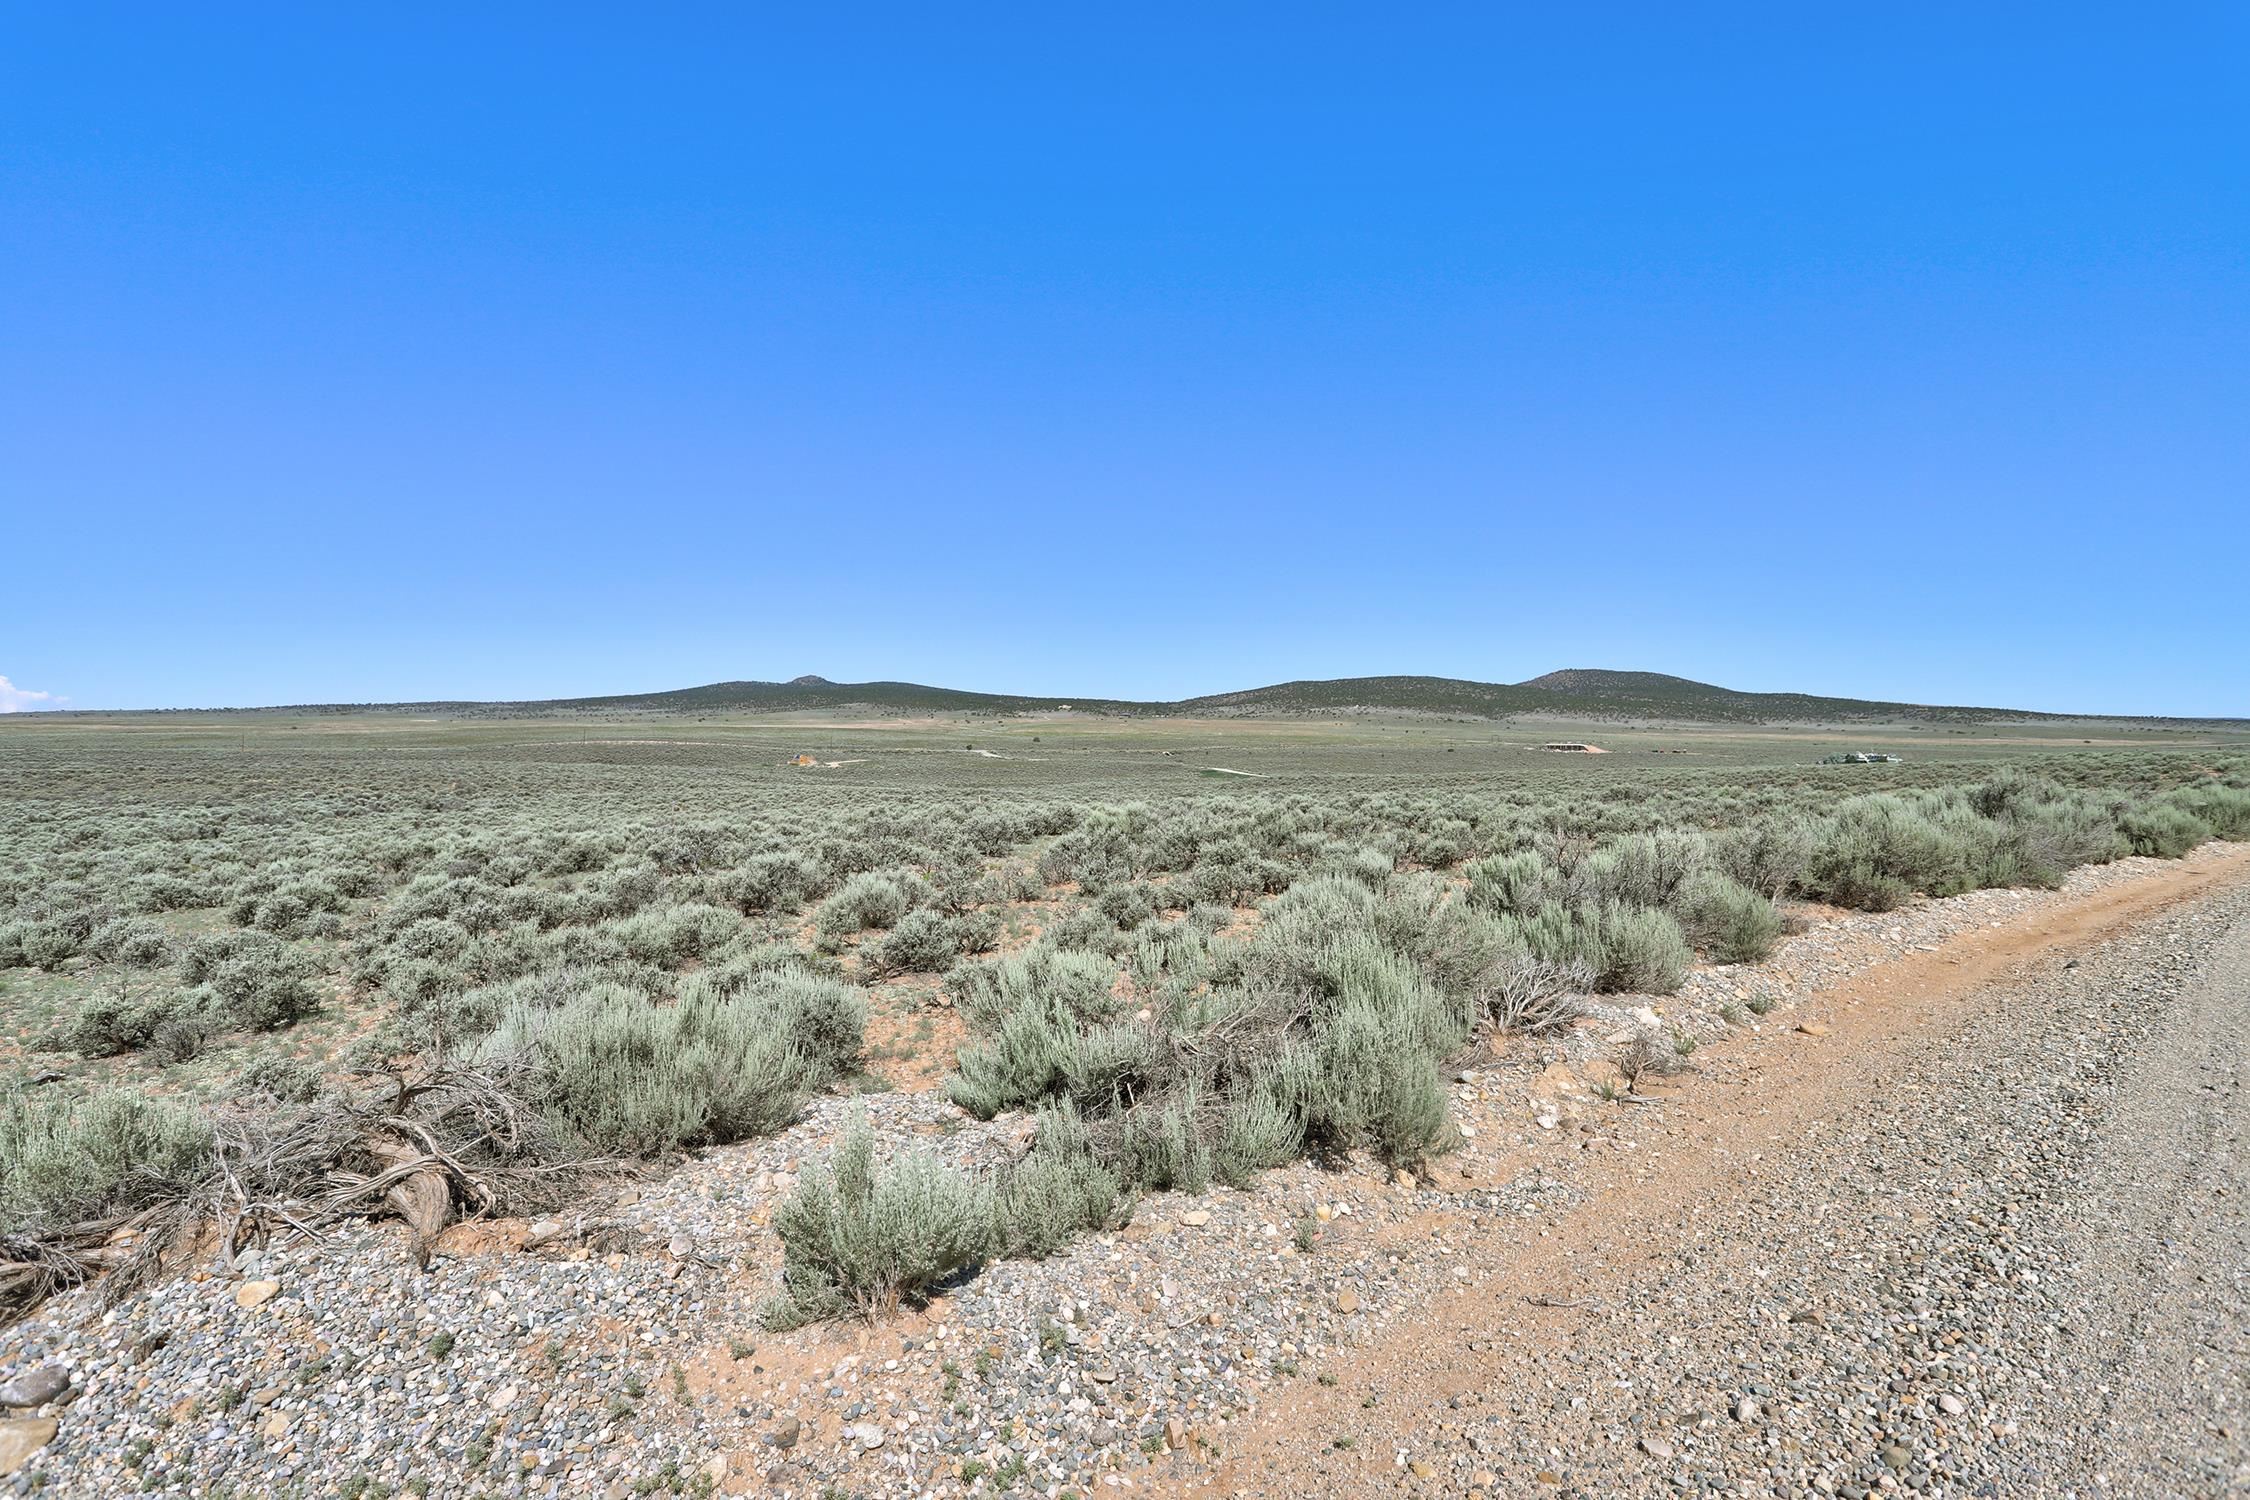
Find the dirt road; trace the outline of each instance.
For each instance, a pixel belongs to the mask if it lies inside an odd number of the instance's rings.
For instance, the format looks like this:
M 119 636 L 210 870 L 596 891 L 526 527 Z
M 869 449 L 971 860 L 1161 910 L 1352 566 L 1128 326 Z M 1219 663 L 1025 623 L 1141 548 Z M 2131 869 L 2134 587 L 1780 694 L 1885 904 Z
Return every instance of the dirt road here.
M 2250 888 L 2241 858 L 2120 888 L 2022 930 L 1989 933 L 1878 971 L 1798 1014 L 1803 1028 L 1713 1050 L 1660 1110 L 1647 1152 L 1601 1165 L 1589 1200 L 1526 1241 L 1520 1221 L 1481 1236 L 1464 1289 L 1400 1331 L 1334 1365 L 1334 1384 L 1301 1384 L 1233 1430 L 1205 1494 L 1780 1495 L 2213 1496 L 2250 1493 Z

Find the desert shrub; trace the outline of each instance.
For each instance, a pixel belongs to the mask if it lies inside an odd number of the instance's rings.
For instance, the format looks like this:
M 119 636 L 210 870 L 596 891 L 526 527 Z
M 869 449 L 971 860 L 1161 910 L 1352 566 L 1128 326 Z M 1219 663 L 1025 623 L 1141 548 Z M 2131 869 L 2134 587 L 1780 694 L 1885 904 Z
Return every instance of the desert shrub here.
M 1329 868 L 1374 890 L 1381 890 L 1390 880 L 1397 866 L 1394 855 L 1377 848 L 1361 847 L 1324 862 Z
M 90 914 L 80 912 L 15 924 L 14 937 L 6 944 L 15 962 L 35 968 L 52 969 L 79 955 L 94 926 Z
M 1117 929 L 1129 932 L 1154 916 L 1158 908 L 1151 887 L 1142 882 L 1129 882 L 1111 886 L 1104 890 L 1096 902 L 1096 907 Z
M 1190 901 L 1211 903 L 1225 907 L 1255 899 L 1264 893 L 1267 885 L 1266 877 L 1256 863 L 1246 858 L 1239 862 L 1208 862 L 1199 864 L 1176 881 L 1175 885 Z
M 1416 1162 L 1437 1148 L 1446 1129 L 1447 1099 L 1432 1053 L 1399 1028 L 1381 1006 L 1362 1000 L 1342 1005 L 1311 1038 L 1286 1050 L 1276 1064 L 1276 1085 L 1297 1119 L 1308 1149 L 1336 1156 L 1363 1147 L 1392 1162 Z
M 1469 881 L 1468 901 L 1483 911 L 1501 914 L 1528 914 L 1552 900 L 1558 877 L 1537 851 L 1524 850 L 1477 859 L 1464 868 Z
M 721 946 L 742 927 L 739 915 L 707 904 L 689 903 L 643 911 L 614 925 L 614 933 L 628 956 L 662 968 L 674 968 Z
M 170 1009 L 157 1020 L 145 1045 L 145 1056 L 159 1066 L 169 1067 L 187 1062 L 202 1054 L 216 1035 L 224 1029 L 221 1018 L 206 1006 L 190 1003 Z
M 1956 829 L 1945 828 L 1903 798 L 1888 793 L 1851 798 L 1840 804 L 1818 835 L 1802 883 L 1808 894 L 1837 905 L 1878 911 L 1891 909 L 1914 893 L 1952 894 L 1968 888 L 1975 851 Z
M 1129 1198 L 1120 1177 L 1097 1157 L 1089 1132 L 1075 1108 L 1068 1103 L 1041 1109 L 1032 1149 L 1024 1159 L 999 1177 L 993 1193 L 994 1224 L 993 1246 L 997 1254 L 1037 1258 L 1054 1253 L 1081 1231 L 1117 1226 L 1129 1212 Z
M 1206 975 L 1208 965 L 1203 933 L 1187 922 L 1149 924 L 1136 931 L 1133 947 L 1127 959 L 1127 968 L 1137 989 L 1154 990 L 1169 980 L 1189 987 Z
M 795 911 L 822 888 L 826 876 L 816 861 L 794 853 L 771 853 L 752 857 L 739 869 L 717 876 L 712 888 L 715 898 L 728 902 L 747 914 Z
M 314 1012 L 319 1001 L 311 982 L 315 961 L 298 948 L 264 933 L 240 931 L 209 935 L 192 942 L 180 958 L 180 977 L 202 986 L 210 1008 L 230 1026 L 256 1031 L 276 1030 Z
M 327 1090 L 327 1082 L 320 1068 L 302 1059 L 266 1052 L 254 1055 L 234 1078 L 229 1092 L 235 1099 L 255 1103 L 307 1104 L 322 1096 Z
M 1139 872 L 1132 851 L 1132 840 L 1127 820 L 1113 810 L 1101 810 L 1090 816 L 1080 827 L 1054 841 L 1039 857 L 1038 874 L 1048 886 L 1075 880 L 1086 894 L 1095 894 L 1114 882 L 1133 879 Z
M 1782 922 L 1770 898 L 1713 869 L 1706 869 L 1691 877 L 1674 897 L 1684 932 L 1716 962 L 1731 964 L 1763 961 L 1781 933 Z
M 2083 865 L 2106 863 L 2131 851 L 2109 809 L 2082 794 L 2063 794 L 2051 800 L 2011 807 L 2001 825 L 2003 846 L 2019 863 L 2027 884 L 2056 885 L 2068 871 Z M 1988 878 L 1987 884 L 2019 883 Z
M 160 873 L 140 876 L 127 883 L 123 895 L 123 903 L 131 910 L 144 913 L 195 908 L 210 905 L 210 897 L 195 884 L 178 876 Z
M 1120 930 L 1099 907 L 1087 907 L 1067 914 L 1049 924 L 1043 934 L 1043 940 L 1059 948 L 1098 953 L 1110 958 L 1118 957 L 1130 946 L 1132 939 Z
M 1776 900 L 1802 882 L 1810 863 L 1816 842 L 1816 828 L 1810 820 L 1794 814 L 1756 819 L 1713 835 L 1709 845 L 1712 862 L 1720 872 L 1752 891 Z
M 207 1121 L 190 1107 L 123 1090 L 108 1090 L 82 1098 L 52 1090 L 27 1092 L 12 1084 L 0 1087 L 0 1233 L 37 1234 L 136 1210 L 186 1189 L 206 1175 L 212 1164 L 213 1136 Z
M 2165 793 L 2163 802 L 2195 818 L 2210 828 L 2214 837 L 2236 841 L 2250 836 L 2250 789 L 2207 781 Z
M 1693 955 L 1677 922 L 1668 913 L 1611 902 L 1597 907 L 1548 906 L 1519 921 L 1517 928 L 1527 949 L 1537 958 L 1553 965 L 1582 965 L 1593 973 L 1598 990 L 1661 994 L 1677 990 Z
M 1551 960 L 1538 957 L 1527 949 L 1511 948 L 1482 973 L 1476 999 L 1478 1020 L 1493 1031 L 1538 1034 L 1565 1025 L 1582 1013 L 1578 996 L 1594 989 L 1599 976 L 1592 965 L 1582 960 Z
M 199 994 L 176 992 L 152 996 L 97 995 L 80 1004 L 64 1030 L 63 1041 L 72 1050 L 86 1057 L 109 1056 L 146 1047 L 163 1031 L 170 1027 L 168 1053 L 175 1054 L 186 1037 L 206 1038 L 216 1025 Z M 184 1060 L 172 1054 L 170 1060 Z
M 2180 858 L 2213 835 L 2210 825 L 2181 806 L 2167 802 L 2155 802 L 2127 810 L 2118 820 L 2119 829 L 2134 854 L 2165 858 Z
M 532 854 L 543 873 L 554 876 L 569 875 L 601 870 L 608 862 L 610 851 L 590 836 L 573 834 L 554 834 L 546 837 Z
M 96 958 L 134 968 L 158 968 L 173 961 L 174 946 L 164 928 L 142 917 L 126 916 L 112 919 L 94 930 L 87 939 L 84 951 Z
M 1069 1041 L 1059 1088 L 1066 1102 L 1082 1108 L 1104 1112 L 1117 1112 L 1160 1087 L 1166 1071 L 1163 1055 L 1164 1037 L 1157 1027 L 1127 1019 L 1076 1032 Z
M 1599 979 L 1605 988 L 1651 994 L 1667 994 L 1677 989 L 1693 956 L 1677 922 L 1668 913 L 1650 909 L 1631 909 L 1612 903 L 1598 909 L 1602 960 Z
M 1218 932 L 1229 926 L 1234 921 L 1234 913 L 1231 907 L 1214 903 L 1200 902 L 1187 909 L 1184 921 L 1207 936 Z
M 768 1327 L 785 1328 L 843 1315 L 880 1316 L 907 1302 L 921 1301 L 942 1280 L 976 1264 L 992 1251 L 995 1213 L 990 1188 L 946 1167 L 924 1152 L 907 1153 L 878 1170 L 872 1132 L 863 1120 L 847 1126 L 828 1165 L 807 1168 L 796 1191 L 777 1208 L 773 1225 L 785 1251 L 781 1293 L 763 1309 Z
M 730 1000 L 760 1009 L 807 1063 L 816 1084 L 823 1084 L 853 1068 L 863 1047 L 868 1005 L 863 993 L 833 977 L 815 973 L 796 964 L 690 979 L 681 991 L 682 1004 Z
M 1065 948 L 1044 941 L 1018 954 L 955 969 L 945 983 L 966 1023 L 975 1031 L 991 1030 L 1004 1017 L 1031 999 L 1052 995 L 1074 1017 L 1090 1023 L 1108 1019 L 1118 1007 L 1111 992 L 1118 973 L 1113 962 L 1100 954 Z
M 1304 996 L 1310 1003 L 1313 1030 L 1325 1030 L 1342 1011 L 1356 1007 L 1369 1010 L 1410 1045 L 1439 1057 L 1465 1043 L 1472 1023 L 1468 1006 L 1443 993 L 1412 957 L 1388 947 L 1364 929 L 1324 935 L 1317 946 L 1307 944 L 1303 928 L 1293 924 L 1262 934 L 1253 946 L 1251 991 L 1278 989 Z
M 1303 1150 L 1306 1124 L 1277 1093 L 1278 1079 L 1257 1081 L 1221 1106 L 1212 1149 L 1212 1167 L 1220 1181 L 1234 1188 L 1248 1188 L 1257 1173 L 1295 1159 Z
M 1118 1128 L 1109 1149 L 1124 1177 L 1141 1188 L 1199 1193 L 1209 1185 L 1213 1176 L 1212 1148 L 1199 1117 L 1197 1093 L 1192 1085 L 1118 1117 Z
M 339 913 L 343 905 L 342 895 L 325 882 L 299 879 L 286 882 L 253 901 L 236 904 L 236 921 L 264 932 L 285 936 L 305 935 L 315 926 L 321 916 Z
M 821 933 L 834 938 L 873 929 L 888 929 L 907 913 L 909 897 L 894 878 L 870 872 L 853 874 L 821 904 L 816 915 L 816 926 Z
M 961 1049 L 948 1088 L 953 1102 L 983 1119 L 1011 1108 L 1038 1102 L 1062 1090 L 1080 1061 L 1082 1037 L 1067 993 L 1052 990 L 1024 996 L 1001 1017 L 986 1039 Z
M 1036 901 L 1045 895 L 1045 887 L 1035 866 L 1021 861 L 1008 863 L 995 875 L 997 899 L 1020 902 Z
M 1662 909 L 1672 909 L 1685 885 L 1709 864 L 1708 845 L 1699 829 L 1662 826 L 1654 830 L 1625 835 L 1584 859 L 1573 873 L 1570 883 L 1577 902 L 1590 906 L 1612 903 Z
M 2050 779 L 2034 775 L 2016 766 L 2004 766 L 1966 792 L 1967 803 L 1979 816 L 1994 820 L 2017 817 L 2065 795 L 2063 789 Z
M 972 955 L 992 952 L 998 945 L 1003 931 L 1003 921 L 997 913 L 985 910 L 963 912 L 952 920 L 962 953 Z
M 512 1011 L 543 1012 L 558 1010 L 600 984 L 613 982 L 581 968 L 549 969 L 463 989 L 443 987 L 409 991 L 399 996 L 397 1019 L 405 1044 L 417 1049 L 433 1049 L 443 1053 L 460 1051 L 487 1038 Z
M 876 970 L 888 973 L 941 973 L 950 968 L 962 952 L 962 933 L 956 919 L 947 917 L 931 906 L 909 911 L 880 942 L 862 951 Z
M 448 963 L 462 953 L 472 941 L 470 931 L 460 923 L 445 917 L 431 916 L 416 919 L 395 932 L 384 945 L 388 958 Z
M 597 985 L 553 1008 L 516 1007 L 507 1013 L 477 1055 L 495 1066 L 521 1069 L 526 1094 L 557 1131 L 597 1152 L 652 1156 L 683 1146 L 725 1142 L 768 1132 L 785 1123 L 820 1079 L 820 1069 L 799 1050 L 768 1006 L 747 997 L 725 997 L 704 989 L 687 993 L 675 1007 L 654 1007 L 641 995 L 614 985 Z

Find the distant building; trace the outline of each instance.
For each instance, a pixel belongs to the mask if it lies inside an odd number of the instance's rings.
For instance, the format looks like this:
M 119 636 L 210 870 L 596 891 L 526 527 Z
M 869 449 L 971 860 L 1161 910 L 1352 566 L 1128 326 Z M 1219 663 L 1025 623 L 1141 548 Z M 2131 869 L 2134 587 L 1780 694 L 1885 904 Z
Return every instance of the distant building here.
M 787 764 L 800 767 L 813 767 L 819 764 L 816 758 L 809 754 L 801 754 L 790 760 Z
M 1545 750 L 1555 752 L 1596 754 L 1604 753 L 1599 746 L 1583 742 L 1548 742 L 1541 747 Z

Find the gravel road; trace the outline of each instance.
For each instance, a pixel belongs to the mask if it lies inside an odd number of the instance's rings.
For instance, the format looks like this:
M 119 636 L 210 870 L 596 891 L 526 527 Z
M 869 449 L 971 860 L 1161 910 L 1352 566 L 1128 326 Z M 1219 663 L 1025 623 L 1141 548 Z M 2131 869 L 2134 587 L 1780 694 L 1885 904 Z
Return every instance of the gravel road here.
M 2093 938 L 2036 945 L 1970 983 L 1899 983 L 1742 1059 L 1716 1061 L 1666 1109 L 1731 1098 L 1680 1122 L 1648 1171 L 1617 1174 L 1535 1247 L 1497 1262 L 1408 1335 L 1372 1345 L 1338 1368 L 1335 1388 L 1300 1392 L 1237 1427 L 1212 1494 L 1776 1495 L 2211 1496 L 2250 1493 L 2250 1124 L 2250 891 L 2237 883 Z

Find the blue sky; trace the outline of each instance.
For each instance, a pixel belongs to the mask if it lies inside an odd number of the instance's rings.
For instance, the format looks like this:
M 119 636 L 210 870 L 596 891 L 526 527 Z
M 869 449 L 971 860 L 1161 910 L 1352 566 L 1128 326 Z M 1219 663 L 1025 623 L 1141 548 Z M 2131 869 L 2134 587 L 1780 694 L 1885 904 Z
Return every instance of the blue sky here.
M 574 695 L 811 672 L 1035 692 L 1167 697 L 1295 678 L 1410 671 L 1511 681 L 1564 665 L 1662 669 L 1738 687 L 2093 710 L 2250 713 L 2250 90 L 2250 25 L 2235 6 L 1191 8 L 867 9 L 830 21 L 740 7 L 229 7 L 11 7 L 0 87 L 0 705 L 44 692 L 81 707 Z

